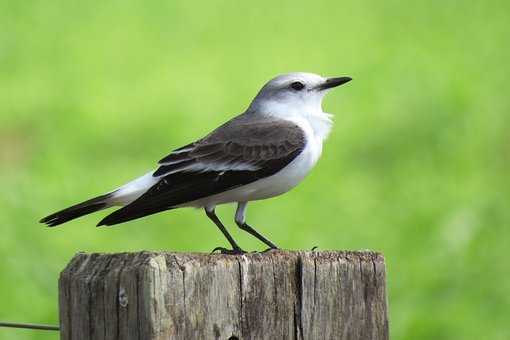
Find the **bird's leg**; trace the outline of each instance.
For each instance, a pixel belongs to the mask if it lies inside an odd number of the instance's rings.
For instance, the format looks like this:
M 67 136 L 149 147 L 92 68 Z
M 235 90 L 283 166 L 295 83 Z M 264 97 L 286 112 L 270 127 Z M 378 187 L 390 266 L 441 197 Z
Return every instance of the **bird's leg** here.
M 235 217 L 235 221 L 239 228 L 245 231 L 254 236 L 259 240 L 269 246 L 268 250 L 277 249 L 279 248 L 276 245 L 267 239 L 245 222 L 245 215 L 247 204 L 247 202 L 239 202 L 237 208 Z
M 221 247 L 216 247 L 212 252 L 219 250 L 222 254 L 242 254 L 247 253 L 240 248 L 221 222 L 215 213 L 215 209 L 206 207 L 205 210 L 206 214 L 215 224 L 220 230 L 227 239 L 231 245 L 233 249 L 228 249 Z

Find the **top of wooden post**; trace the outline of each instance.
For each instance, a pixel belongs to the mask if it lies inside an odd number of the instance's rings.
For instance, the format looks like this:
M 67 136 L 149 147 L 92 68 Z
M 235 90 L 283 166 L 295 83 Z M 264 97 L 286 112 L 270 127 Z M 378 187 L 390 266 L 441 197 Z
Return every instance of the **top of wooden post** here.
M 385 288 L 385 269 L 383 255 L 368 251 L 271 251 L 266 253 L 252 253 L 243 255 L 161 252 L 151 252 L 108 254 L 77 254 L 61 274 L 59 292 L 62 339 L 287 339 L 388 339 L 388 331 Z

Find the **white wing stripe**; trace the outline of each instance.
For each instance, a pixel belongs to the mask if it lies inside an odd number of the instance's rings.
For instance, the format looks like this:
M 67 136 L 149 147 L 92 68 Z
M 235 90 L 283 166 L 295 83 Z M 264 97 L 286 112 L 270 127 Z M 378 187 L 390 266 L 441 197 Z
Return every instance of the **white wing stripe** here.
M 177 154 L 187 152 L 192 150 L 193 148 L 191 147 L 187 147 L 189 148 L 186 148 L 175 150 L 171 153 L 173 154 Z
M 219 171 L 227 171 L 231 170 L 240 171 L 255 171 L 260 169 L 262 167 L 240 162 L 228 163 L 229 162 L 214 163 L 205 163 L 199 162 L 179 168 L 166 172 L 157 177 L 163 177 L 172 174 L 182 172 L 196 172 Z

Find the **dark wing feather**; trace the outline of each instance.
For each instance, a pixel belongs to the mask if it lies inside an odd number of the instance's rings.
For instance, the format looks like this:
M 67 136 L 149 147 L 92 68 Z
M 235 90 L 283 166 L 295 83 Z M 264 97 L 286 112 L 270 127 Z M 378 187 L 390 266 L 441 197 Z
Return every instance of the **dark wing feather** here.
M 290 163 L 303 149 L 306 143 L 303 131 L 293 123 L 279 120 L 252 123 L 225 125 L 219 128 L 203 139 L 175 151 L 160 161 L 160 166 L 153 175 L 160 176 L 161 180 L 134 202 L 116 211 L 101 221 L 99 225 L 110 225 L 120 223 L 165 210 L 171 209 L 182 204 L 193 201 L 244 185 L 274 174 Z

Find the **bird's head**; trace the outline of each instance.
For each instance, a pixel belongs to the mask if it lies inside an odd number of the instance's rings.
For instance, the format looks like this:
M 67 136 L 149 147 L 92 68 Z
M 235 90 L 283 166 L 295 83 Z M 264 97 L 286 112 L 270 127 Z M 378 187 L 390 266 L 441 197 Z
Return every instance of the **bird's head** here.
M 350 81 L 351 77 L 344 77 L 326 78 L 316 74 L 299 72 L 280 75 L 272 79 L 264 85 L 250 105 L 250 111 L 256 111 L 270 113 L 272 114 L 279 110 L 278 114 L 299 114 L 299 112 L 310 111 L 314 112 L 318 110 L 322 111 L 321 106 L 322 100 L 325 94 L 331 89 Z

